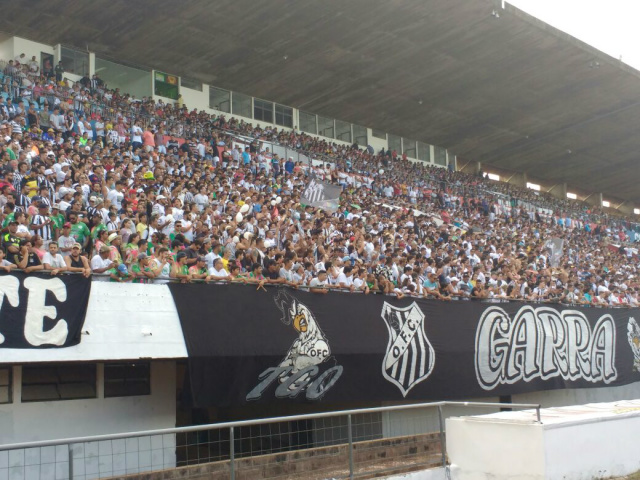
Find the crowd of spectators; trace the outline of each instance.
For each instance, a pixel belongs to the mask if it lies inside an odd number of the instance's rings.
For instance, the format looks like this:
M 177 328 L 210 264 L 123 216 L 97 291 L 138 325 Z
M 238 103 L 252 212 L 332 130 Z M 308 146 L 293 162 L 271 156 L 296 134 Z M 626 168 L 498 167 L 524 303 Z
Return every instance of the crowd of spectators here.
M 113 282 L 251 282 L 259 289 L 270 283 L 326 294 L 330 289 L 447 299 L 463 297 L 552 301 L 593 305 L 638 306 L 638 255 L 633 245 L 640 237 L 632 220 L 577 202 L 459 172 L 412 161 L 394 151 L 336 144 L 298 131 L 256 127 L 239 120 L 188 109 L 180 100 L 174 104 L 134 97 L 106 86 L 98 75 L 85 75 L 78 83 L 65 80 L 63 66 L 41 73 L 36 62 L 20 57 L 8 62 L 3 70 L 0 103 L 0 204 L 2 227 L 1 270 L 75 272 Z M 338 211 L 319 210 L 301 202 L 301 193 L 310 175 L 343 186 Z M 305 154 L 313 163 L 278 157 L 268 146 L 278 144 Z M 550 239 L 563 240 L 563 252 L 552 266 Z

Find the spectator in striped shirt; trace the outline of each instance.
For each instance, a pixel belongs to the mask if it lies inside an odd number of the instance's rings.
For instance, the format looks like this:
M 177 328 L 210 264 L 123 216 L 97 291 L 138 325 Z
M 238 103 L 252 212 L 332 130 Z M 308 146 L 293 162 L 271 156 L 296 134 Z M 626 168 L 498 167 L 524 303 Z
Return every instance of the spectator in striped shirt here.
M 38 213 L 32 217 L 30 230 L 32 234 L 41 236 L 43 240 L 43 244 L 46 248 L 53 239 L 53 221 L 48 217 L 49 207 L 44 201 L 37 204 L 38 209 Z

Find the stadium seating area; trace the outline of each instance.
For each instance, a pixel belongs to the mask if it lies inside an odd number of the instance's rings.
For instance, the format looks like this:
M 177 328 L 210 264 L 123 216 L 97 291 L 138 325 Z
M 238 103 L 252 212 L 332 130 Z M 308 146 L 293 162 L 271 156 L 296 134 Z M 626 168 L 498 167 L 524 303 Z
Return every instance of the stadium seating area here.
M 640 227 L 630 218 L 613 215 L 578 201 L 560 200 L 547 194 L 407 159 L 396 152 L 340 145 L 297 131 L 257 128 L 244 122 L 146 98 L 138 99 L 107 87 L 96 75 L 73 84 L 54 71 L 43 76 L 36 66 L 15 59 L 5 64 L 1 73 L 0 114 L 0 206 L 2 210 L 2 270 L 75 272 L 112 282 L 244 282 L 256 285 L 281 284 L 325 294 L 332 289 L 402 296 L 422 296 L 447 300 L 458 298 L 509 299 L 617 306 L 638 306 L 639 275 L 637 243 L 640 239 Z M 301 192 L 311 176 L 343 186 L 338 211 L 321 210 L 301 203 Z M 313 161 L 305 163 L 273 154 L 274 143 L 304 154 Z

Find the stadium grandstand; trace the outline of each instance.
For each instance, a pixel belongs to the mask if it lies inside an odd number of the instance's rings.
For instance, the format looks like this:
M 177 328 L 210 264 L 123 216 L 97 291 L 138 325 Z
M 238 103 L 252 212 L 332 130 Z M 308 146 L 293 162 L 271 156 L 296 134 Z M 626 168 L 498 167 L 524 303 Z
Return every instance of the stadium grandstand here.
M 231 478 L 244 469 L 245 478 L 322 478 L 372 475 L 374 466 L 389 474 L 447 464 L 443 418 L 459 406 L 445 401 L 482 399 L 474 408 L 547 406 L 638 398 L 640 381 L 640 300 L 640 178 L 635 156 L 640 144 L 633 130 L 640 111 L 638 72 L 503 2 L 450 0 L 419 2 L 268 3 L 228 2 L 211 9 L 207 2 L 187 2 L 172 16 L 137 5 L 54 1 L 39 6 L 8 5 L 0 26 L 0 140 L 0 353 L 0 478 L 107 478 L 167 469 L 191 478 Z M 290 463 L 290 470 L 257 469 L 247 457 Z M 323 459 L 310 474 L 311 448 Z M 331 457 L 345 454 L 349 464 L 332 463 Z M 206 428 L 197 426 L 227 421 L 239 423 Z M 39 11 L 38 26 L 31 25 L 33 7 Z M 295 414 L 297 419 L 255 420 Z M 46 448 L 54 448 L 53 459 L 44 461 Z M 29 453 L 38 450 L 38 460 L 28 464 Z M 440 402 L 418 409 L 406 404 Z M 184 470 L 205 463 L 210 470 Z

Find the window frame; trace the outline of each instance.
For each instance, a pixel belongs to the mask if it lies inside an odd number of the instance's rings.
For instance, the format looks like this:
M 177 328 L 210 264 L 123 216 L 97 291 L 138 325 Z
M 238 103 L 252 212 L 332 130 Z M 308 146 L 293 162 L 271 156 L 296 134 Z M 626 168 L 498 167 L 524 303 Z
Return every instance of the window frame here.
M 6 385 L 0 384 L 0 388 L 7 387 L 7 402 L 2 401 L 0 396 L 0 405 L 5 405 L 13 403 L 13 366 L 9 365 L 0 366 L 0 371 L 5 369 L 8 373 L 8 382 Z
M 203 92 L 203 82 L 193 78 L 185 77 L 180 77 L 180 88 L 185 88 L 190 89 L 196 91 Z
M 98 398 L 98 392 L 97 383 L 98 379 L 96 363 L 55 363 L 51 364 L 31 364 L 22 366 L 22 375 L 21 384 L 22 388 L 21 399 L 21 403 L 31 403 L 55 401 L 81 400 Z M 87 367 L 87 371 L 93 374 L 92 381 L 93 395 L 85 396 L 75 396 L 68 398 L 63 397 L 59 387 L 61 385 L 77 385 L 86 384 L 91 386 L 91 382 L 81 381 L 72 381 L 62 382 L 60 373 L 61 369 L 68 368 L 79 368 L 82 367 Z M 41 382 L 25 383 L 26 372 L 33 369 L 53 369 L 56 373 L 58 382 Z M 52 397 L 31 399 L 25 399 L 24 394 L 30 389 L 27 387 L 38 386 L 47 386 L 54 385 L 58 394 L 57 398 Z
M 318 134 L 318 115 L 310 113 L 299 110 L 299 121 L 298 125 L 301 132 L 316 135 Z M 314 122 L 313 120 L 314 128 L 312 132 L 307 128 L 303 128 L 303 115 L 305 118 L 305 123 L 313 117 Z
M 447 166 L 447 154 L 446 149 L 442 147 L 434 146 L 434 163 L 437 165 L 445 167 Z M 440 163 L 439 158 L 441 155 L 442 163 Z
M 253 97 L 240 93 L 231 91 L 231 106 L 232 114 L 246 118 L 253 118 Z M 248 115 L 246 115 L 242 112 L 237 112 L 236 105 L 244 109 L 247 105 L 243 106 L 242 103 L 246 103 L 248 99 Z
M 380 130 L 374 129 L 372 129 L 372 136 L 375 138 L 386 140 L 387 140 L 387 133 Z
M 273 124 L 274 122 L 274 102 L 269 101 L 256 98 L 253 98 L 253 119 L 263 122 Z
M 317 114 L 317 125 L 318 135 L 328 138 L 335 139 L 335 119 L 328 117 L 324 117 Z M 326 132 L 331 129 L 331 135 L 327 135 Z M 324 123 L 324 125 L 321 125 L 321 119 Z M 331 122 L 331 126 L 329 126 L 329 122 Z
M 431 154 L 430 151 L 431 147 L 429 144 L 422 142 L 418 141 L 417 144 L 417 150 L 418 160 L 425 162 L 431 162 L 431 157 L 430 159 Z
M 117 398 L 139 396 L 147 396 L 151 395 L 151 366 L 150 362 L 113 362 L 104 364 L 103 373 L 104 398 Z M 116 384 L 118 380 L 117 378 L 108 379 L 108 370 L 115 367 L 125 368 L 132 367 L 145 367 L 146 371 L 146 382 L 147 390 L 143 393 L 122 393 L 116 394 L 108 392 L 107 384 Z M 139 383 L 130 378 L 128 378 L 126 374 L 122 379 L 122 384 L 127 385 L 127 379 L 132 383 Z
M 391 152 L 396 151 L 398 155 L 402 155 L 402 137 L 397 135 L 389 134 L 388 135 L 388 148 Z
M 69 73 L 83 77 L 86 73 L 90 72 L 90 61 L 89 52 L 80 51 L 69 47 L 61 46 L 60 55 L 61 53 L 60 59 L 65 69 L 65 73 Z M 68 68 L 70 55 L 72 58 L 73 69 Z M 83 67 L 82 71 L 78 71 L 77 67 L 79 62 L 81 63 Z
M 293 108 L 283 105 L 275 103 L 274 106 L 274 116 L 275 124 L 287 128 L 293 128 Z M 290 123 L 286 123 L 286 119 L 290 119 Z
M 228 90 L 212 86 L 209 86 L 209 108 L 222 112 L 230 114 L 231 110 L 232 92 Z M 212 100 L 212 92 L 219 92 L 226 93 L 226 99 L 216 104 Z M 228 109 L 220 108 L 220 106 L 226 104 Z
M 366 148 L 369 144 L 368 139 L 368 128 L 358 125 L 354 124 L 352 126 L 352 138 L 353 143 L 357 143 L 358 146 Z M 364 138 L 364 143 L 361 143 L 360 139 Z
M 417 159 L 418 152 L 417 151 L 417 141 L 413 140 L 402 138 L 402 148 L 403 154 L 406 154 L 408 158 Z M 410 143 L 409 148 L 405 145 L 406 144 L 404 143 Z M 411 147 L 412 144 L 412 149 Z

